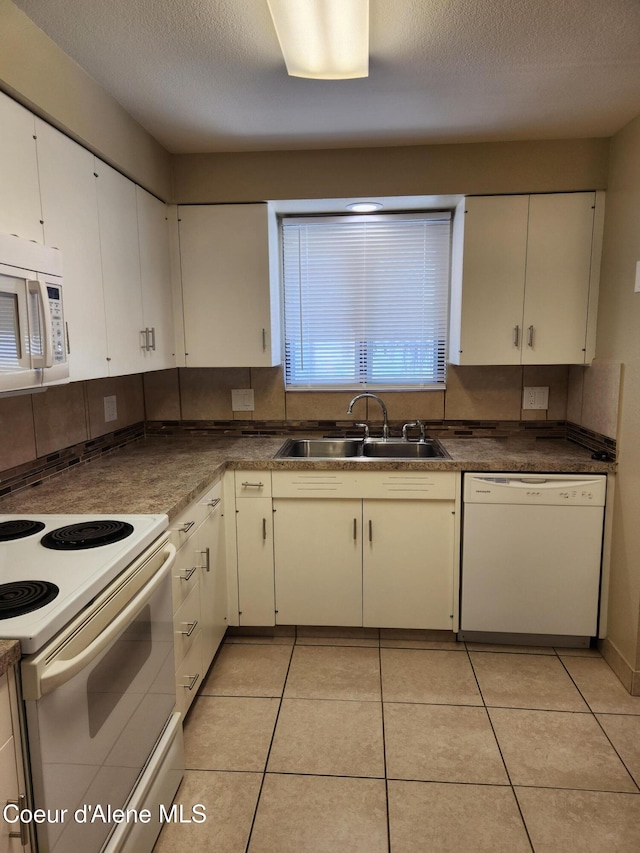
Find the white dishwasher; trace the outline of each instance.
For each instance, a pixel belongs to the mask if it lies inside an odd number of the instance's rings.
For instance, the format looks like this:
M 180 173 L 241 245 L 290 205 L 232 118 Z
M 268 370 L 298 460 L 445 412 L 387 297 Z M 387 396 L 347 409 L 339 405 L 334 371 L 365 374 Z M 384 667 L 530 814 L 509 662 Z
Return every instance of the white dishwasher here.
M 606 475 L 466 473 L 464 480 L 460 639 L 515 642 L 547 641 L 559 645 L 589 645 L 589 638 L 597 635 Z

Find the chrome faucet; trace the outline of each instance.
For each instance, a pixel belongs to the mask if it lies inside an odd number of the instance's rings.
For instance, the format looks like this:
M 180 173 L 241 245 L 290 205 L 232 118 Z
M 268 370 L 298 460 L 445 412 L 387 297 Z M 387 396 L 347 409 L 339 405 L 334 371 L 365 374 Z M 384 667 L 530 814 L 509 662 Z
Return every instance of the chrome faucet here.
M 371 398 L 378 402 L 382 410 L 383 418 L 383 432 L 382 436 L 385 441 L 389 438 L 388 416 L 387 409 L 383 401 L 376 395 L 372 393 L 363 393 L 355 396 L 351 401 L 346 412 L 351 415 L 353 406 L 358 400 L 365 398 Z

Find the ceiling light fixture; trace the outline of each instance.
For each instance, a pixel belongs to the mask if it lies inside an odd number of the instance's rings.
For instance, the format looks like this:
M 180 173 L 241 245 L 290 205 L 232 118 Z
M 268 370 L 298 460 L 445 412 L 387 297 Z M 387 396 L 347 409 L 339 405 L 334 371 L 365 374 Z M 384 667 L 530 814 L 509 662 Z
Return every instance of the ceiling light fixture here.
M 368 77 L 369 21 L 369 0 L 267 0 L 289 76 L 322 79 L 343 79 Z
M 382 208 L 384 206 L 380 203 L 374 202 L 361 202 L 359 203 L 353 203 L 346 206 L 348 210 L 359 213 L 364 213 L 373 212 Z

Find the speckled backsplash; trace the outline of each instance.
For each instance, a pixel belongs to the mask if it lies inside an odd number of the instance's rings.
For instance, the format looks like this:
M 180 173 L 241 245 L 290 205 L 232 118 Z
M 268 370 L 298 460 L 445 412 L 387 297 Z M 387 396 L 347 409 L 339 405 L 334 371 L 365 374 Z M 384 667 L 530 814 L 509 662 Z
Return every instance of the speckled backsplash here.
M 84 442 L 78 443 L 28 462 L 0 473 L 0 497 L 4 496 L 23 488 L 36 485 L 74 466 L 85 464 L 143 438 L 145 434 L 144 422 L 138 423 Z

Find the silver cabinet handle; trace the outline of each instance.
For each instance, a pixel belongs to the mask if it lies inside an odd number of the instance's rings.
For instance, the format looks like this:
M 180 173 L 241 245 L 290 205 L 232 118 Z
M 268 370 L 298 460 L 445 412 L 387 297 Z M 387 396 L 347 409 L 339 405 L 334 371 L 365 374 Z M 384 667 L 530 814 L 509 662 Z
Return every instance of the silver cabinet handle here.
M 263 518 L 263 523 L 262 527 L 263 531 L 263 540 L 267 540 L 267 527 L 266 518 Z
M 263 351 L 266 351 L 266 330 L 264 327 L 262 330 L 262 347 Z
M 221 498 L 218 498 L 211 501 L 209 501 L 207 505 L 213 509 L 217 507 L 221 502 Z
M 520 338 L 520 329 L 519 325 L 514 326 L 513 335 L 513 343 L 514 347 L 519 348 Z
M 146 351 L 150 350 L 149 349 L 148 330 L 146 327 L 145 329 L 140 331 L 140 335 L 142 339 L 141 348 Z
M 199 552 L 205 556 L 205 563 L 203 567 L 208 573 L 210 570 L 210 549 L 211 548 L 207 547 Z
M 243 488 L 263 488 L 264 484 L 261 482 L 254 483 L 245 481 L 245 482 L 240 483 Z
M 29 843 L 28 825 L 24 821 L 20 820 L 19 827 L 19 831 L 10 831 L 7 837 L 20 839 L 21 846 L 26 847 Z M 25 794 L 19 794 L 18 800 L 7 800 L 5 805 L 14 805 L 20 812 L 27 808 L 27 800 Z
M 181 630 L 179 633 L 185 636 L 190 637 L 193 633 L 198 624 L 198 620 L 191 622 L 187 622 L 181 623 L 187 627 L 187 631 Z
M 180 532 L 186 533 L 187 532 L 194 526 L 195 522 L 196 521 L 188 521 L 190 522 L 186 522 L 177 530 Z
M 179 578 L 182 580 L 189 581 L 195 572 L 196 572 L 198 567 L 194 566 L 186 569 L 184 573 L 179 575 Z
M 535 326 L 531 325 L 528 328 L 528 346 L 533 349 L 534 333 L 534 327 Z
M 368 523 L 369 533 L 369 542 L 372 542 L 373 535 L 373 531 L 372 520 L 370 519 Z
M 192 691 L 200 676 L 199 672 L 195 675 L 191 676 L 184 676 L 189 679 L 189 683 L 182 686 L 186 689 Z
M 151 340 L 150 349 L 154 351 L 156 350 L 156 340 L 155 327 L 150 328 L 148 331 L 151 337 Z
M 353 537 L 354 541 L 357 540 L 357 520 L 355 517 L 353 520 Z

